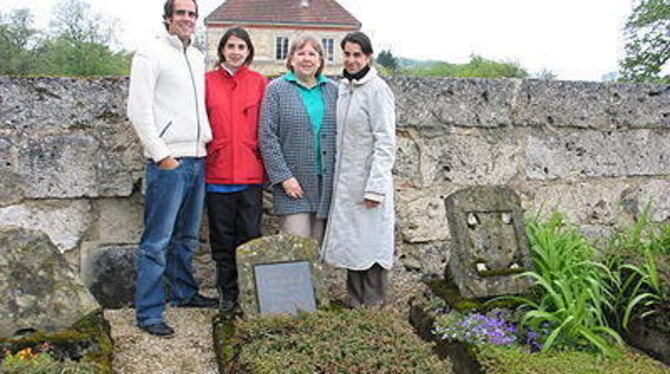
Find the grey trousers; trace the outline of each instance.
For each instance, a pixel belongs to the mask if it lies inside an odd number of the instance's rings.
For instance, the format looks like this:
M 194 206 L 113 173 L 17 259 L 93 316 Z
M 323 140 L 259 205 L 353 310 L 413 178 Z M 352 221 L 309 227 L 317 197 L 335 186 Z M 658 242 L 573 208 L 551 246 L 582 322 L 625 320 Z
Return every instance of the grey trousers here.
M 295 235 L 314 239 L 321 245 L 325 230 L 325 219 L 317 219 L 315 213 L 294 213 L 296 214 L 291 214 L 279 216 L 279 231 L 283 233 Z
M 353 270 L 347 270 L 347 282 L 346 282 L 349 299 L 348 304 L 353 307 L 367 306 L 365 307 L 380 306 L 384 303 L 387 295 L 388 281 L 388 271 L 376 263 L 372 267 L 366 270 L 359 271 Z

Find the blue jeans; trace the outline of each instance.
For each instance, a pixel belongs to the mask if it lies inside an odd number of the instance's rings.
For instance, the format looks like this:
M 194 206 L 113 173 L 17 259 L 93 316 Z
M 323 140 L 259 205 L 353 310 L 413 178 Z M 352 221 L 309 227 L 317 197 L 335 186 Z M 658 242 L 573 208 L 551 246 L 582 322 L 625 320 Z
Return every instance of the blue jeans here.
M 143 326 L 151 325 L 162 322 L 165 303 L 164 274 L 167 278 L 171 302 L 175 305 L 188 301 L 198 292 L 198 286 L 193 274 L 192 259 L 199 242 L 198 237 L 204 204 L 205 189 L 204 182 L 204 160 L 200 158 L 180 158 L 180 167 L 170 170 L 161 170 L 154 162 L 148 162 L 146 168 L 146 179 L 147 185 L 144 216 L 144 231 L 141 238 L 137 266 L 137 279 L 135 301 L 137 324 Z

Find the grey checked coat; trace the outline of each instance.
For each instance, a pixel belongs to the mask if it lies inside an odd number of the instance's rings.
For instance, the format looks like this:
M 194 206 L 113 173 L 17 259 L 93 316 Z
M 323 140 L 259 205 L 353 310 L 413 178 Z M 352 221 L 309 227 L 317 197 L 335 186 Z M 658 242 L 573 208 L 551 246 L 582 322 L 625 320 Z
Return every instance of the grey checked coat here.
M 336 125 L 336 106 L 338 88 L 336 84 L 329 80 L 321 84 L 325 111 L 320 134 L 322 169 L 322 190 L 317 192 L 317 182 L 314 139 L 311 123 L 296 83 L 287 81 L 283 76 L 272 81 L 267 87 L 261 108 L 259 128 L 259 145 L 265 168 L 273 190 L 275 215 L 284 215 L 296 213 L 313 212 L 320 218 L 327 218 L 330 207 L 335 159 Z M 281 182 L 295 176 L 304 191 L 304 198 L 294 199 L 287 196 L 281 186 Z

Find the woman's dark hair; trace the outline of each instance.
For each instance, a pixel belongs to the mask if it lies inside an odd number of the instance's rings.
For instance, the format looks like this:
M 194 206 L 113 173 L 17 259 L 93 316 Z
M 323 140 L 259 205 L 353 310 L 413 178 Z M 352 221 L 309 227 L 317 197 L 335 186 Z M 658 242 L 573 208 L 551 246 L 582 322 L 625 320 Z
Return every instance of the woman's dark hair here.
M 345 36 L 340 45 L 343 51 L 346 43 L 353 43 L 358 44 L 361 48 L 361 50 L 365 55 L 370 56 L 373 54 L 372 44 L 370 40 L 367 35 L 360 31 L 356 31 L 348 34 Z
M 164 6 L 163 23 L 166 29 L 166 31 L 169 27 L 169 25 L 167 21 L 170 17 L 172 17 L 174 10 L 174 1 L 176 0 L 166 0 Z M 196 15 L 198 12 L 198 5 L 196 1 L 197 0 L 191 0 L 195 6 L 196 10 Z
M 244 65 L 249 65 L 252 63 L 254 56 L 254 47 L 250 37 L 246 30 L 239 26 L 233 26 L 226 31 L 221 38 L 218 45 L 217 49 L 217 53 L 219 60 L 219 64 L 223 63 L 225 62 L 225 58 L 222 52 L 223 48 L 231 36 L 235 36 L 242 40 L 246 43 L 249 54 L 245 60 Z

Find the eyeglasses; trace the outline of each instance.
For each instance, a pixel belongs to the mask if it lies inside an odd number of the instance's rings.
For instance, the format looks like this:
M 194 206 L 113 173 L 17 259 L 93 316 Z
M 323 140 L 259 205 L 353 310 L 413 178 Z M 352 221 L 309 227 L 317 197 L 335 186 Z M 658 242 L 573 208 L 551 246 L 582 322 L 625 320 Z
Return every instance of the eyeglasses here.
M 191 18 L 197 18 L 198 16 L 197 12 L 193 11 L 189 11 L 181 9 L 177 10 L 175 10 L 174 13 L 176 15 L 183 16 L 187 15 Z

